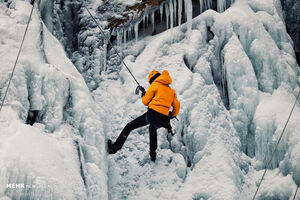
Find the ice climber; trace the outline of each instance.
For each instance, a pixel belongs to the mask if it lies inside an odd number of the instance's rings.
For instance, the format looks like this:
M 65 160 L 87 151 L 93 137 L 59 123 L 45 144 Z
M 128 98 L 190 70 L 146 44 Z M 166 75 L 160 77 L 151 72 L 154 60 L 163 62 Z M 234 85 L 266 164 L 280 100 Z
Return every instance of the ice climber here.
M 142 93 L 142 101 L 145 106 L 148 106 L 148 111 L 142 115 L 127 124 L 122 131 L 117 139 L 113 144 L 111 140 L 108 140 L 108 153 L 113 154 L 122 148 L 122 147 L 131 131 L 137 128 L 145 126 L 150 124 L 149 128 L 150 144 L 150 156 L 152 161 L 156 161 L 157 137 L 157 129 L 162 127 L 170 129 L 170 120 L 178 115 L 180 108 L 180 104 L 178 100 L 174 89 L 173 89 L 168 85 L 172 83 L 172 80 L 168 72 L 169 71 L 163 71 L 161 74 L 157 71 L 153 71 L 149 73 L 148 79 L 150 86 L 146 93 L 144 88 L 140 86 L 138 88 Z M 171 107 L 173 107 L 172 111 L 170 112 Z

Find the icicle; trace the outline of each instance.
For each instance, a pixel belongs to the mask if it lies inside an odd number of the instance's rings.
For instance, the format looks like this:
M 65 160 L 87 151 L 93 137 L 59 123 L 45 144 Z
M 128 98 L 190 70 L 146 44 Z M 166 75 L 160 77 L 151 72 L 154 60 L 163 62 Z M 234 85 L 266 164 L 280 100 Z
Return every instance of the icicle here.
M 134 28 L 136 43 L 138 40 L 138 36 L 139 26 L 139 22 L 136 22 L 135 26 L 134 24 Z
M 217 0 L 217 11 L 220 12 L 224 12 L 226 9 L 226 0 Z
M 160 18 L 162 24 L 163 14 L 163 3 L 160 7 Z
M 176 27 L 177 21 L 177 0 L 174 0 L 173 4 L 174 6 L 174 24 Z
M 170 0 L 169 3 L 170 17 L 170 28 L 172 29 L 174 25 L 174 11 L 173 4 L 172 0 Z
M 155 26 L 154 22 L 155 24 L 155 15 L 154 11 L 151 15 L 152 31 L 153 32 L 154 32 Z
M 120 44 L 121 42 L 120 47 L 123 48 L 125 46 L 124 41 L 124 36 L 123 38 L 124 32 L 124 28 L 121 28 L 120 33 Z
M 145 15 L 143 15 L 143 30 L 145 33 Z
M 206 0 L 206 10 L 209 9 L 213 8 L 212 7 L 212 0 Z
M 127 40 L 127 30 L 125 28 L 123 33 L 124 37 L 123 41 L 124 39 L 124 46 L 126 46 Z
M 204 12 L 204 6 L 203 8 L 204 4 L 203 0 L 199 0 L 200 9 L 200 13 Z
M 192 28 L 192 10 L 193 12 L 192 4 L 192 0 L 185 0 L 185 13 L 187 24 L 187 30 L 188 34 L 191 32 Z
M 121 38 L 119 29 L 117 29 L 116 33 L 117 31 L 117 46 L 120 47 L 121 42 Z
M 149 21 L 149 17 L 147 12 L 146 14 L 146 27 L 148 27 L 149 23 L 148 24 Z
M 182 17 L 182 0 L 178 0 L 178 21 L 179 27 L 181 25 Z
M 166 18 L 166 29 L 168 29 L 169 25 L 169 13 L 170 15 L 169 11 L 170 12 L 168 4 L 165 4 L 165 8 Z

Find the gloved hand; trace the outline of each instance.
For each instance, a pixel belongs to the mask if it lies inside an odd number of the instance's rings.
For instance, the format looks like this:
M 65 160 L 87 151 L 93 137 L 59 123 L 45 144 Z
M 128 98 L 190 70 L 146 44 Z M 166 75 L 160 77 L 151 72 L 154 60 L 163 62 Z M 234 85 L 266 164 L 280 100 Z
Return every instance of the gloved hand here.
M 142 93 L 141 96 L 144 96 L 146 92 L 146 90 L 141 86 L 137 86 L 136 91 L 137 96 L 139 93 L 139 89 Z

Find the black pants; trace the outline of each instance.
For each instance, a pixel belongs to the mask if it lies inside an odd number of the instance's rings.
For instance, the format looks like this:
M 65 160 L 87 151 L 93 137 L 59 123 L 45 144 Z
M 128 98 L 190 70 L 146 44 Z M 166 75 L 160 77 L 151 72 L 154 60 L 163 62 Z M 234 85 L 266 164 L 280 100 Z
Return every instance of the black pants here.
M 116 151 L 121 149 L 131 131 L 137 128 L 145 126 L 149 124 L 150 124 L 149 128 L 150 146 L 150 151 L 155 151 L 157 148 L 157 129 L 163 127 L 168 129 L 170 120 L 168 116 L 162 114 L 151 109 L 148 109 L 148 111 L 142 115 L 127 124 L 124 128 L 114 144 L 113 143 L 113 147 Z

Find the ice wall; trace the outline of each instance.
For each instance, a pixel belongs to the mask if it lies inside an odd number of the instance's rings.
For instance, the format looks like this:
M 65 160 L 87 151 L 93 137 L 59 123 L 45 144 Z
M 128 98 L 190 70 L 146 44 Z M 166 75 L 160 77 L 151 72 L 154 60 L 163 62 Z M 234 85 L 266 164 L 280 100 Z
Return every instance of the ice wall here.
M 41 20 L 39 11 L 35 9 L 11 86 L 0 117 L 1 128 L 0 159 L 0 171 L 1 177 L 0 196 L 15 199 L 38 199 L 42 198 L 69 199 L 107 199 L 106 170 L 106 152 L 104 142 L 105 136 L 102 124 L 94 109 L 93 102 L 88 89 L 82 77 L 68 58 L 62 46 L 51 34 Z M 28 2 L 20 1 L 13 1 L 8 3 L 0 3 L 1 43 L 1 61 L 4 65 L 1 69 L 0 95 L 2 100 L 4 90 L 29 16 L 31 6 Z M 34 111 L 39 113 L 33 122 L 34 126 L 25 125 L 29 113 Z M 17 190 L 6 184 L 24 184 L 24 187 Z
M 174 176 L 164 177 L 163 181 L 154 174 L 152 180 L 158 180 L 156 184 L 157 193 L 167 199 L 185 198 L 198 199 L 247 199 L 253 195 L 268 160 L 277 141 L 299 89 L 299 70 L 292 47 L 293 44 L 287 33 L 279 10 L 273 9 L 278 7 L 277 2 L 245 1 L 237 1 L 233 6 L 221 14 L 210 10 L 193 19 L 190 35 L 186 24 L 174 28 L 172 32 L 166 32 L 156 36 L 150 41 L 141 42 L 137 45 L 147 45 L 142 50 L 127 57 L 126 61 L 132 68 L 133 72 L 139 80 L 144 80 L 148 72 L 154 69 L 161 71 L 166 69 L 170 72 L 173 79 L 173 85 L 181 102 L 180 122 L 175 123 L 176 137 L 169 138 L 170 146 L 161 140 L 162 161 L 165 148 L 183 156 L 188 167 L 187 172 L 184 176 L 184 183 L 175 185 L 176 195 L 171 192 L 169 196 L 160 191 L 171 190 L 164 184 L 176 180 Z M 299 103 L 297 105 L 283 139 L 276 154 L 258 195 L 258 199 L 288 199 L 292 197 L 299 177 L 299 173 L 296 164 L 299 160 L 298 146 L 300 141 L 297 136 Z M 133 87 L 132 80 L 125 70 L 121 70 L 122 87 L 129 88 Z M 130 106 L 139 100 L 128 96 L 123 97 L 128 100 L 128 107 L 125 112 L 135 115 L 134 108 Z M 119 157 L 135 152 L 133 138 Z M 146 190 L 151 197 L 156 198 L 150 185 Z M 143 186 L 149 182 L 138 179 Z M 135 191 L 139 196 L 144 197 L 139 191 Z M 124 163 L 129 162 L 133 158 L 128 158 Z M 118 163 L 118 156 L 114 162 Z
M 152 35 L 153 33 L 157 34 L 158 32 L 156 28 L 161 32 L 160 27 L 163 22 L 166 25 L 164 30 L 171 29 L 179 25 L 180 26 L 183 22 L 187 22 L 188 26 L 187 27 L 190 32 L 191 28 L 191 23 L 194 13 L 194 6 L 192 0 L 171 0 L 162 2 L 159 6 L 150 9 L 146 8 L 142 13 L 137 14 L 137 17 L 133 17 L 127 22 L 119 26 L 118 29 L 121 29 L 116 32 L 123 33 L 117 37 L 126 38 L 126 42 L 132 38 L 131 34 L 127 34 L 130 30 L 134 29 L 134 37 L 137 42 L 139 35 L 141 32 L 139 29 L 141 22 L 143 25 L 144 33 L 147 26 L 149 19 L 152 25 Z M 234 1 L 218 0 L 216 3 L 215 8 L 212 0 L 199 0 L 200 10 L 200 14 L 206 10 L 210 9 L 214 9 L 220 12 L 224 12 L 230 5 L 234 3 Z M 155 22 L 155 17 L 159 11 L 160 23 Z M 117 44 L 121 47 L 122 45 Z

